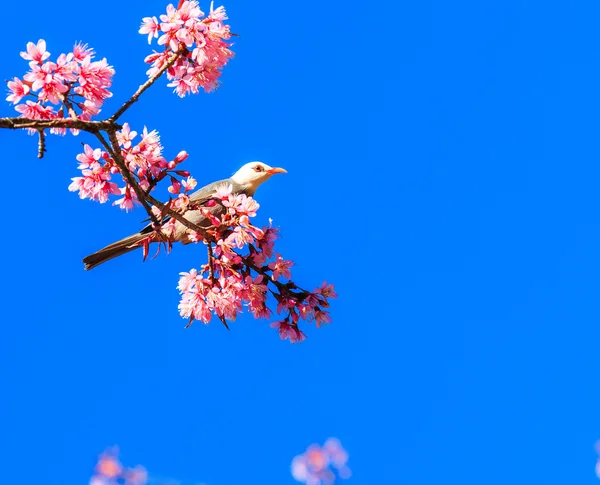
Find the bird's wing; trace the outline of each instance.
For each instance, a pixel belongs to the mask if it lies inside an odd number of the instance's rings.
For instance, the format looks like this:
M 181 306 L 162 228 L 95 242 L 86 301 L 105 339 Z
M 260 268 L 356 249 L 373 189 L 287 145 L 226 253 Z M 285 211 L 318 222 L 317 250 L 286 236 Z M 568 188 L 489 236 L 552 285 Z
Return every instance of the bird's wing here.
M 190 196 L 190 203 L 196 205 L 201 205 L 212 199 L 212 197 L 215 192 L 220 186 L 224 185 L 233 184 L 229 179 L 224 179 L 209 184 L 192 193 Z
M 197 206 L 202 205 L 211 200 L 214 193 L 220 186 L 225 185 L 232 184 L 235 192 L 236 187 L 235 186 L 230 179 L 224 179 L 209 184 L 201 188 L 194 192 L 190 196 L 190 204 Z M 143 228 L 140 233 L 144 234 L 152 232 L 153 230 L 152 224 L 149 224 Z M 170 215 L 164 218 L 163 222 L 167 222 L 170 218 Z

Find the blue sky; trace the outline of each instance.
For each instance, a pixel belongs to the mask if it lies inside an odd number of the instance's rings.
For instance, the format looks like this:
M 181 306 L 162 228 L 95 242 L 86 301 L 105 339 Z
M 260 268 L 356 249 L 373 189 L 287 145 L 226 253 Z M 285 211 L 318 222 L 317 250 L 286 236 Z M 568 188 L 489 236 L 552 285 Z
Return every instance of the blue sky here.
M 160 82 L 124 118 L 139 132 L 144 125 L 160 131 L 168 157 L 185 148 L 191 156 L 185 163 L 201 184 L 231 175 L 244 162 L 256 159 L 289 169 L 287 175 L 271 179 L 257 194 L 260 222 L 272 217 L 283 233 L 277 248 L 296 262 L 294 277 L 301 285 L 316 286 L 324 279 L 335 283 L 339 296 L 332 307 L 333 324 L 323 329 L 308 328 L 308 341 L 295 346 L 279 341 L 275 331 L 245 315 L 228 332 L 218 323 L 185 330 L 177 312 L 177 274 L 205 261 L 202 247 L 184 247 L 144 264 L 136 252 L 85 273 L 80 258 L 134 231 L 144 214 L 81 200 L 67 190 L 84 137 L 49 138 L 46 158 L 36 160 L 36 141 L 23 133 L 0 131 L 1 190 L 7 195 L 0 265 L 5 284 L 0 296 L 4 334 L 0 342 L 0 466 L 3 483 L 86 484 L 99 451 L 119 444 L 125 464 L 146 466 L 152 475 L 175 478 L 185 485 L 292 484 L 288 463 L 308 445 L 336 435 L 350 453 L 351 484 L 594 484 L 595 441 L 600 438 L 599 342 L 600 239 L 597 134 L 600 128 L 598 4 L 591 2 L 554 3 L 531 1 L 484 5 L 479 2 L 410 2 L 372 7 L 333 0 L 323 6 L 233 1 L 226 4 L 234 31 L 241 35 L 217 93 L 180 99 Z M 166 5 L 159 1 L 86 3 L 60 11 L 39 0 L 30 0 L 25 20 L 6 22 L 0 74 L 4 80 L 24 73 L 27 65 L 18 55 L 28 41 L 45 38 L 53 55 L 69 50 L 75 40 L 84 40 L 116 68 L 114 95 L 103 111 L 110 114 L 145 78 L 144 56 L 152 50 L 137 30 L 142 17 L 162 13 Z M 7 103 L 0 116 L 13 115 Z

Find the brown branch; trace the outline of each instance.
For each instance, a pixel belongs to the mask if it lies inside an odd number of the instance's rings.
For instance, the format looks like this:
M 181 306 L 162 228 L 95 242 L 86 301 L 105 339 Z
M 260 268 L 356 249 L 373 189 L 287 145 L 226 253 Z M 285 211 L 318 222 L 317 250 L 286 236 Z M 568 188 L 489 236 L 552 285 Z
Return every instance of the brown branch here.
M 132 172 L 128 168 L 122 155 L 118 140 L 116 136 L 116 131 L 112 130 L 108 130 L 108 135 L 112 148 L 109 153 L 117 165 L 121 174 L 126 180 L 128 184 L 132 187 L 138 199 L 152 220 L 156 225 L 161 225 L 159 221 L 146 200 L 146 194 L 135 179 Z M 97 137 L 104 139 L 98 132 Z
M 211 282 L 212 280 L 213 286 L 215 283 L 214 262 L 214 257 L 212 247 L 212 243 L 211 241 L 207 241 L 208 259 L 209 271 L 209 275 Z
M 114 161 L 123 177 L 136 194 L 138 200 L 142 205 L 152 220 L 157 226 L 161 224 L 149 205 L 152 204 L 188 228 L 199 234 L 207 241 L 212 241 L 210 234 L 203 228 L 191 222 L 181 214 L 160 202 L 143 190 L 135 178 L 133 172 L 129 170 L 122 155 L 116 135 L 116 131 L 122 129 L 122 125 L 117 123 L 117 119 L 135 103 L 146 90 L 150 87 L 174 64 L 185 50 L 183 47 L 181 51 L 173 53 L 164 65 L 135 92 L 110 118 L 100 121 L 86 121 L 70 118 L 62 118 L 50 120 L 43 120 L 18 117 L 0 118 L 0 128 L 15 129 L 31 128 L 37 130 L 40 135 L 40 142 L 38 146 L 38 158 L 45 149 L 45 140 L 43 130 L 47 128 L 55 128 L 76 129 L 94 134 L 102 144 Z M 70 116 L 76 115 L 72 105 L 65 95 L 62 100 Z M 106 132 L 110 141 L 110 145 L 104 138 L 100 132 Z
M 134 178 L 132 173 L 127 167 L 124 159 L 122 156 L 115 131 L 108 131 L 109 138 L 111 142 L 111 147 L 104 139 L 101 134 L 97 133 L 96 135 L 113 159 L 126 181 L 133 189 L 139 201 L 143 206 L 153 222 L 158 226 L 162 223 L 157 219 L 148 202 L 157 207 L 163 212 L 204 237 L 209 242 L 211 238 L 206 229 L 195 224 L 187 219 L 181 214 L 156 199 L 148 193 L 145 192 Z
M 112 120 L 94 121 L 86 121 L 67 118 L 48 120 L 38 120 L 16 117 L 18 118 L 0 118 L 0 128 L 14 129 L 31 128 L 37 129 L 54 128 L 60 128 L 77 129 L 91 133 L 96 133 L 100 131 L 106 131 L 110 129 L 120 129 L 123 127 Z
M 67 85 L 69 86 L 67 91 L 63 94 L 59 93 L 58 94 L 59 99 L 61 100 L 66 108 L 70 118 L 73 119 L 77 119 L 77 115 L 75 111 L 71 102 L 70 102 L 68 97 L 72 88 L 72 84 L 70 83 Z
M 43 129 L 38 129 L 39 140 L 38 145 L 38 155 L 37 155 L 39 159 L 42 159 L 46 150 L 45 141 L 45 133 Z
M 114 122 L 128 109 L 138 100 L 140 96 L 162 76 L 162 74 L 174 64 L 180 55 L 180 52 L 175 52 L 158 72 L 141 85 L 136 92 L 132 95 L 130 99 L 123 104 L 120 109 L 111 116 L 108 121 Z

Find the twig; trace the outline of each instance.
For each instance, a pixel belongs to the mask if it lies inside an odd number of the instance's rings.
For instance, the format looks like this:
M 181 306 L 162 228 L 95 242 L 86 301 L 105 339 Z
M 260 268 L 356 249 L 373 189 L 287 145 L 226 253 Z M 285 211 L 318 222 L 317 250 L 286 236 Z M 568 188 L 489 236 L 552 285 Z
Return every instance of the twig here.
M 38 145 L 38 153 L 37 158 L 42 159 L 46 150 L 45 141 L 45 133 L 43 129 L 38 129 L 39 140 Z
M 210 279 L 214 286 L 215 281 L 214 264 L 214 257 L 212 247 L 212 242 L 207 240 L 208 257 L 209 271 L 209 275 Z
M 112 122 L 116 121 L 128 108 L 138 100 L 140 96 L 162 76 L 162 74 L 174 64 L 180 55 L 180 52 L 175 52 L 169 59 L 166 64 L 161 67 L 157 73 L 150 78 L 143 84 L 139 87 L 137 91 L 132 95 L 130 99 L 123 104 L 121 108 L 114 113 L 108 120 Z

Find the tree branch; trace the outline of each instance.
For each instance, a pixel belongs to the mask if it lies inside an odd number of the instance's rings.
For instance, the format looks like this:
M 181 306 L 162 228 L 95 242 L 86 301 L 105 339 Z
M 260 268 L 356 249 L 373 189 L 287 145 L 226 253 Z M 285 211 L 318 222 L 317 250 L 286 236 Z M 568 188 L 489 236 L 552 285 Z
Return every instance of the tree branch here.
M 146 194 L 135 179 L 132 172 L 128 168 L 122 155 L 118 140 L 116 136 L 116 131 L 110 129 L 107 133 L 113 149 L 109 151 L 119 170 L 128 183 L 133 189 L 138 199 L 156 226 L 161 224 L 147 202 L 145 198 Z M 104 139 L 98 132 L 97 137 Z
M 46 150 L 45 141 L 45 133 L 43 129 L 38 129 L 39 140 L 38 145 L 38 157 L 39 159 L 43 158 L 44 154 Z
M 138 100 L 140 96 L 162 76 L 162 74 L 174 64 L 180 55 L 180 52 L 175 52 L 157 73 L 150 78 L 142 85 L 138 89 L 131 97 L 128 101 L 125 102 L 121 108 L 110 117 L 108 121 L 115 121 L 128 109 Z
M 37 129 L 52 128 L 58 128 L 77 129 L 91 133 L 96 133 L 100 131 L 106 131 L 110 129 L 120 129 L 123 127 L 112 120 L 94 121 L 85 121 L 77 119 L 65 118 L 49 120 L 38 120 L 16 117 L 14 118 L 0 118 L 0 128 L 14 129 L 31 128 Z

